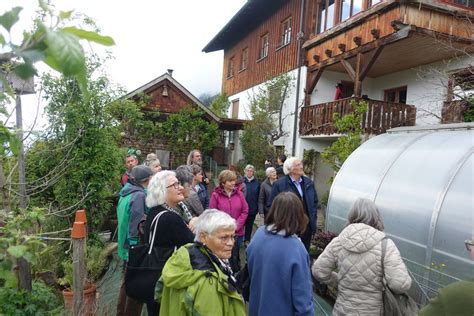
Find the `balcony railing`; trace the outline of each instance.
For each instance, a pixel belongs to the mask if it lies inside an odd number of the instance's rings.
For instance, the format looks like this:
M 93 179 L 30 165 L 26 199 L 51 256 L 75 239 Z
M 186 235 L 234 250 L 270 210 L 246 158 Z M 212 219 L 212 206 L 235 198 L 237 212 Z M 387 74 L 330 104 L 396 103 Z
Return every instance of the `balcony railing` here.
M 443 103 L 442 114 L 442 123 L 455 123 L 464 122 L 464 115 L 468 107 L 468 105 L 466 101 L 462 100 L 455 100 L 457 101 L 445 102 Z
M 368 110 L 361 123 L 362 127 L 366 134 L 373 134 L 377 135 L 383 133 L 388 129 L 403 126 L 411 126 L 415 125 L 416 119 L 416 110 L 415 106 L 401 103 L 393 103 L 375 100 L 366 100 L 368 105 Z M 337 133 L 334 125 L 333 114 L 338 113 L 342 116 L 353 112 L 352 101 L 361 101 L 364 99 L 352 97 L 320 104 L 307 106 L 303 107 L 300 113 L 300 119 L 299 130 L 300 136 L 331 135 Z

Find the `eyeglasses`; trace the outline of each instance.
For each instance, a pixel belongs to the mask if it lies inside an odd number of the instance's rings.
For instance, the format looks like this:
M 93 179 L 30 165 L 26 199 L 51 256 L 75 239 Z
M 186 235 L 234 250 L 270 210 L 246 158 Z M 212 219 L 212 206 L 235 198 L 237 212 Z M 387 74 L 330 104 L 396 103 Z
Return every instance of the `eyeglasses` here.
M 167 188 L 169 188 L 174 187 L 177 191 L 180 187 L 180 183 L 178 182 L 174 182 L 174 183 L 167 186 L 165 187 Z
M 470 240 L 465 240 L 465 243 L 464 241 L 467 251 L 471 251 L 472 250 L 473 242 Z
M 229 235 L 225 236 L 221 236 L 219 237 L 215 236 L 222 242 L 220 243 L 226 244 L 231 241 L 234 242 L 236 237 L 234 236 L 236 235 Z

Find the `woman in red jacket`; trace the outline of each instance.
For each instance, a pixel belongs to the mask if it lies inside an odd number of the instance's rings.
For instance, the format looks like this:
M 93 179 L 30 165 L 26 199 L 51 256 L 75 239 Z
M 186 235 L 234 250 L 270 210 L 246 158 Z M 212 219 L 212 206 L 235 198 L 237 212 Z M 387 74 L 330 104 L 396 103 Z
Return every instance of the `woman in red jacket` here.
M 209 208 L 214 208 L 225 212 L 235 219 L 237 227 L 236 230 L 236 238 L 230 261 L 231 266 L 234 272 L 240 271 L 240 265 L 239 252 L 240 246 L 243 240 L 244 232 L 244 227 L 248 213 L 248 205 L 242 192 L 235 185 L 237 177 L 234 171 L 228 170 L 222 170 L 218 177 L 219 186 L 215 188 L 211 196 L 209 204 Z

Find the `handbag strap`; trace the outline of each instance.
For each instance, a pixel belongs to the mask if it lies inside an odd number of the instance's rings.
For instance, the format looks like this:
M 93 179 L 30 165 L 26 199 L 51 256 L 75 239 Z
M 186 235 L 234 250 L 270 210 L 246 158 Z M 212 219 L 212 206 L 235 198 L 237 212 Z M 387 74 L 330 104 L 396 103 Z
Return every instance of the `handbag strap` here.
M 149 239 L 149 245 L 150 245 L 148 253 L 150 255 L 152 251 L 155 239 L 156 232 L 158 224 L 159 218 L 165 213 L 170 212 L 166 210 L 164 210 L 155 216 L 153 219 L 150 227 L 153 227 L 153 231 L 151 232 L 150 230 Z
M 382 250 L 381 251 L 381 264 L 382 278 L 382 282 L 384 286 L 386 286 L 386 282 L 384 270 L 384 261 L 386 249 L 387 241 L 387 237 L 384 237 L 381 242 L 382 243 L 381 246 Z

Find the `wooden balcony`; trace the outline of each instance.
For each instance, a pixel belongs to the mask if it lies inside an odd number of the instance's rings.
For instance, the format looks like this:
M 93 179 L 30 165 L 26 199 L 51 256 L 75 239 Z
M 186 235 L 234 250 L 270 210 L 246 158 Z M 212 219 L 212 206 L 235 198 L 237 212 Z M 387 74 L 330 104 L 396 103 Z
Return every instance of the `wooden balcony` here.
M 338 113 L 342 116 L 353 112 L 352 101 L 360 101 L 364 99 L 352 97 L 330 102 L 302 107 L 300 114 L 299 132 L 300 136 L 317 136 L 338 134 L 334 125 L 333 114 Z M 388 129 L 403 126 L 414 126 L 416 121 L 416 110 L 415 106 L 401 103 L 393 103 L 375 100 L 367 100 L 368 106 L 368 110 L 361 123 L 366 134 L 372 134 L 377 135 L 383 133 Z
M 464 115 L 467 109 L 468 109 L 468 105 L 466 101 L 464 100 L 458 100 L 454 101 L 447 101 L 443 103 L 442 114 L 442 118 L 441 123 L 445 124 L 446 123 L 457 123 L 464 122 Z

